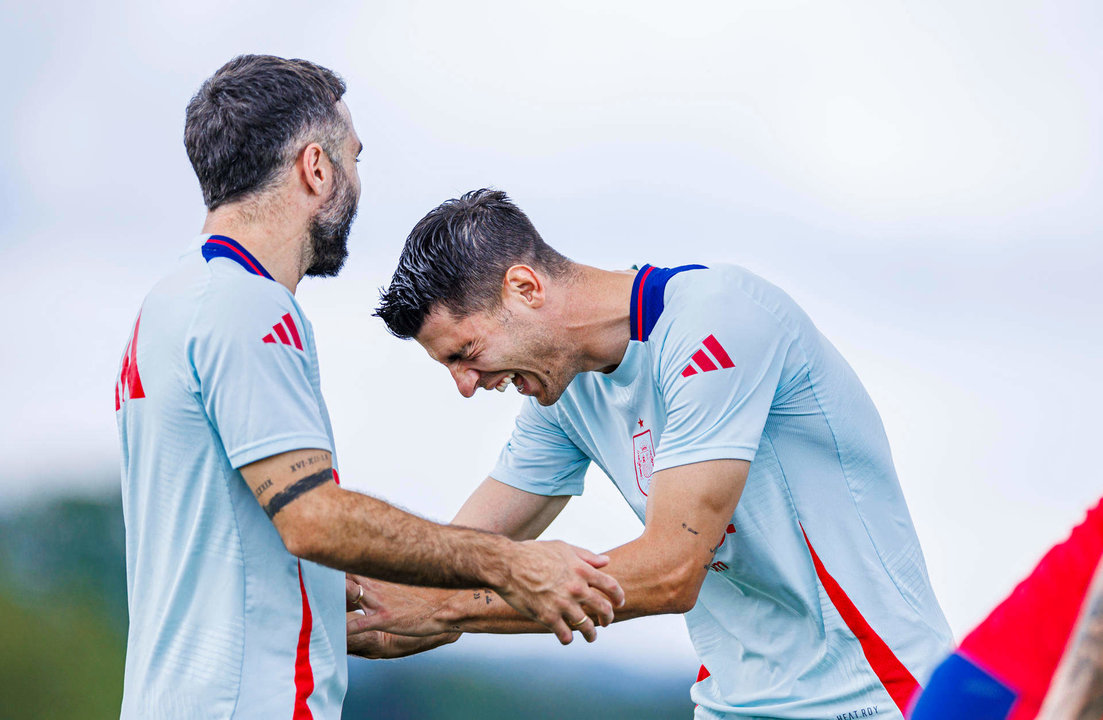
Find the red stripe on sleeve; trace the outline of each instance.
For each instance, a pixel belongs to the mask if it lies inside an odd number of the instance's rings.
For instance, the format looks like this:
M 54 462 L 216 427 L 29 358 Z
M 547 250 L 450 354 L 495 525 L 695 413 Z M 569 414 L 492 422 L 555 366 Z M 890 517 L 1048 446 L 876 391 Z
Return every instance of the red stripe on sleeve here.
M 727 353 L 714 336 L 710 334 L 703 342 L 704 345 L 720 364 L 722 368 L 726 369 L 734 367 L 734 364 Z
M 689 377 L 698 373 L 692 365 L 687 365 L 683 370 L 681 374 L 684 377 Z
M 692 356 L 692 360 L 705 372 L 714 371 L 718 369 L 717 367 L 703 350 L 699 350 Z
M 290 332 L 295 347 L 300 350 L 303 350 L 303 348 L 297 328 L 291 315 L 288 313 L 281 317 Z
M 914 677 L 873 629 L 838 583 L 828 572 L 812 546 L 802 525 L 802 532 L 813 561 L 817 575 L 827 594 L 848 627 L 858 639 L 869 664 L 901 712 L 906 714 L 910 700 L 920 688 Z
M 276 324 L 273 329 L 283 344 L 291 346 L 292 344 L 288 335 L 282 324 Z
M 293 715 L 293 720 L 313 720 L 313 715 L 307 703 L 308 697 L 312 694 L 314 687 L 314 680 L 309 655 L 309 649 L 312 626 L 312 616 L 303 580 L 300 560 L 298 564 L 299 583 L 302 601 L 302 623 L 298 640 L 294 675 L 295 691 L 295 701 Z
M 701 665 L 695 682 L 700 682 L 707 678 L 711 675 L 710 671 L 703 665 Z

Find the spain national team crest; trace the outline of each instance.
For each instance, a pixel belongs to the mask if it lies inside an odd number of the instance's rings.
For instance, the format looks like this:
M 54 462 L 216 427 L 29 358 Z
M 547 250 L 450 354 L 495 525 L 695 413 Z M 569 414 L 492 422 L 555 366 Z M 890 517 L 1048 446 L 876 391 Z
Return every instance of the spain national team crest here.
M 633 436 L 634 454 L 634 460 L 637 484 L 642 494 L 647 497 L 650 482 L 653 474 L 654 458 L 654 447 L 650 428 Z

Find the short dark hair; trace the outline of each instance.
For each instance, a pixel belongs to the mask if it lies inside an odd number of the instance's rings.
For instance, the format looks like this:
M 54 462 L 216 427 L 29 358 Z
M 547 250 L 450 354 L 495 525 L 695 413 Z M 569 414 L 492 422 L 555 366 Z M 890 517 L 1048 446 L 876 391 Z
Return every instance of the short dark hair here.
M 439 304 L 461 319 L 477 311 L 490 311 L 500 306 L 502 281 L 508 269 L 515 264 L 526 264 L 558 278 L 570 271 L 571 262 L 545 243 L 528 218 L 501 190 L 479 189 L 443 203 L 426 215 L 413 229 L 407 239 L 389 288 L 381 292 L 381 302 L 374 315 L 383 319 L 392 335 L 402 338 L 415 337 L 420 331 L 426 317 Z
M 306 60 L 281 58 L 267 55 L 242 55 L 232 59 L 206 80 L 187 105 L 184 140 L 189 158 L 199 180 L 208 210 L 268 188 L 299 151 L 298 143 L 318 142 L 334 160 L 347 129 L 336 106 L 347 89 L 344 81 L 332 71 Z

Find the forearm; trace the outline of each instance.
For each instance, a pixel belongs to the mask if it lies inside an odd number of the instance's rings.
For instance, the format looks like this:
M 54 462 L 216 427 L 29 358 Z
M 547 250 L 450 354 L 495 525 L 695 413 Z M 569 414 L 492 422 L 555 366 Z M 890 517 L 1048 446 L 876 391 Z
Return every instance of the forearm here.
M 509 579 L 510 540 L 497 535 L 470 529 L 436 524 L 403 511 L 375 498 L 332 486 L 315 490 L 310 503 L 297 503 L 287 509 L 296 513 L 292 519 L 294 531 L 282 534 L 292 554 L 344 571 L 412 585 L 448 588 L 502 587 Z
M 1038 720 L 1098 720 L 1103 714 L 1103 563 L 1097 569 L 1070 644 L 1056 671 L 1041 712 Z
M 668 557 L 652 548 L 650 539 L 645 536 L 607 552 L 611 562 L 603 570 L 616 579 L 625 591 L 626 604 L 617 608 L 614 622 L 650 615 L 687 612 L 694 604 L 712 555 L 706 551 L 691 552 L 691 558 Z M 546 628 L 523 617 L 491 591 L 483 589 L 454 592 L 442 602 L 438 617 L 442 624 L 453 631 L 506 634 L 544 632 Z

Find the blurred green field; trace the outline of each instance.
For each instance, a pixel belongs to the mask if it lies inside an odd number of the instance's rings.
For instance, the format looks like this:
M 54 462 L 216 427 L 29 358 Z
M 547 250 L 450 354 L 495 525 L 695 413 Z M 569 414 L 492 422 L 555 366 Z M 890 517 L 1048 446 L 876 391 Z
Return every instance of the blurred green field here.
M 125 650 L 126 612 L 124 538 L 120 499 L 116 496 L 102 499 L 65 499 L 28 509 L 0 514 L 0 720 L 95 720 L 119 718 Z M 388 720 L 495 720 L 577 718 L 660 720 L 693 716 L 688 691 L 691 678 L 602 664 L 545 660 L 476 656 L 463 652 L 461 643 L 436 652 L 396 661 L 351 660 L 344 719 L 381 718 Z

